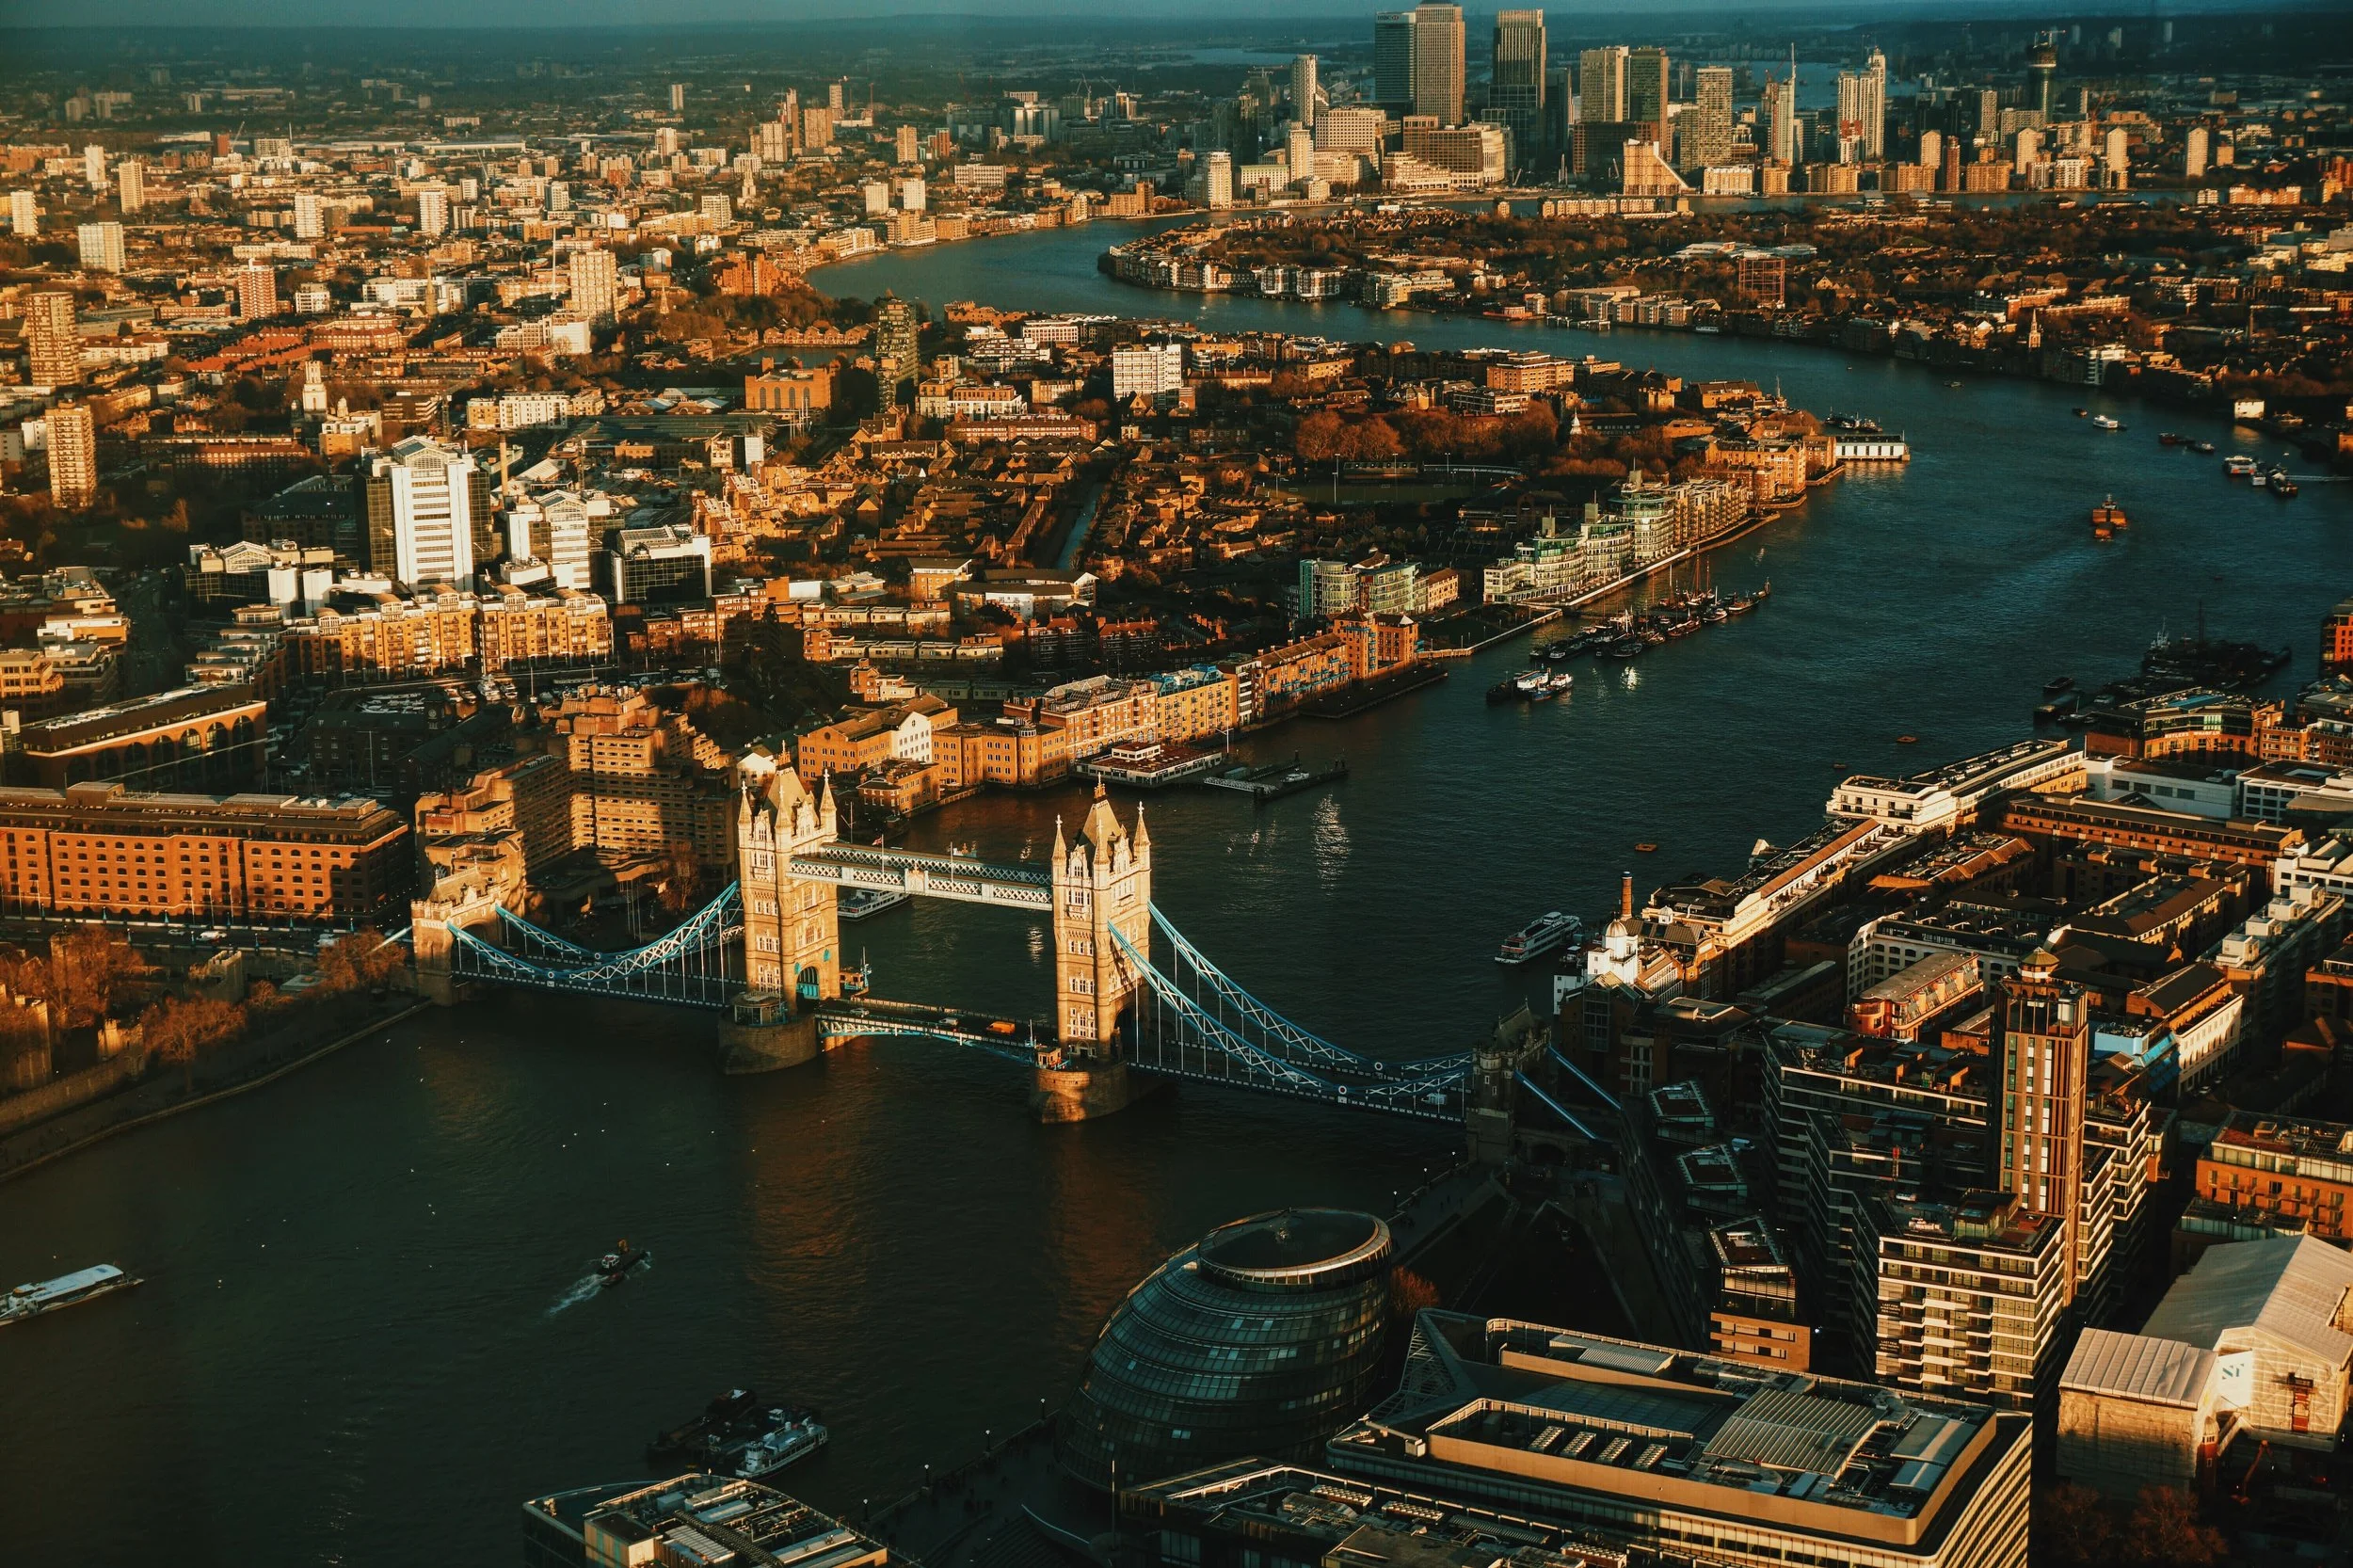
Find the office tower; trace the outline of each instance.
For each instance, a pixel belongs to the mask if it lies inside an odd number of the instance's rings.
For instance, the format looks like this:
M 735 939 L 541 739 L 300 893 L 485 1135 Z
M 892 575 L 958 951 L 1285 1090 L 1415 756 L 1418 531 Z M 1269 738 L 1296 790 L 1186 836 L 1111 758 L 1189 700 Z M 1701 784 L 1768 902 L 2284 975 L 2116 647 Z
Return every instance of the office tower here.
M 1764 88 L 1762 108 L 1766 125 L 1766 149 L 1768 158 L 1791 165 L 1798 163 L 1798 122 L 1793 82 L 1769 77 Z
M 1629 118 L 1625 112 L 1628 49 L 1625 46 L 1609 46 L 1585 50 L 1579 55 L 1577 120 L 1585 121 L 1619 122 Z
M 77 231 L 80 264 L 87 269 L 121 273 L 125 267 L 123 227 L 119 221 L 80 224 Z
M 2202 125 L 2189 127 L 2185 136 L 2184 161 L 2184 175 L 2193 179 L 2202 177 L 2208 167 L 2210 134 L 2208 128 Z M 18 232 L 27 232 L 25 229 L 20 228 Z M 17 193 L 24 197 L 30 193 Z
M 1921 167 L 1929 171 L 1932 178 L 1939 169 L 1945 137 L 1942 132 L 1931 129 L 1921 132 L 1919 139 L 1919 152 L 1918 161 Z
M 1865 79 L 1861 73 L 1843 72 L 1836 76 L 1836 139 L 1843 152 L 1849 150 L 1859 153 L 1863 150 L 1866 90 Z M 1842 156 L 1839 161 L 1849 162 L 1857 160 Z
M 1943 148 L 1943 172 L 1939 188 L 1948 192 L 1960 191 L 1962 187 L 1961 139 L 1957 136 L 1945 138 Z
M 80 344 L 72 295 L 58 289 L 33 293 L 26 300 L 24 332 L 27 352 L 29 378 L 33 384 L 54 388 L 70 387 L 80 381 Z
M 2013 155 L 2013 172 L 2022 178 L 2026 177 L 2039 160 L 2041 149 L 2041 133 L 2034 127 L 2024 127 L 2017 134 Z
M 877 376 L 889 401 L 895 401 L 897 388 L 920 373 L 920 339 L 921 318 L 914 303 L 888 295 L 875 307 L 872 343 Z
M 1887 62 L 1883 53 L 1875 47 L 1866 57 L 1865 72 L 1863 138 L 1865 157 L 1873 162 L 1882 160 L 1885 151 Z
M 1730 158 L 1733 137 L 1733 69 L 1722 65 L 1698 68 L 1695 104 L 1684 117 L 1690 128 L 1685 138 L 1687 168 L 1702 168 L 1722 164 Z
M 2057 66 L 2057 52 L 2046 40 L 2036 45 L 2030 56 L 2028 68 L 2027 106 L 2041 113 L 2047 122 L 2052 114 L 2054 82 Z
M 682 113 L 685 106 L 686 85 L 680 83 L 671 83 L 669 87 L 669 102 L 670 111 L 675 114 Z
M 1519 157 L 1545 140 L 1545 91 L 1546 77 L 1546 37 L 1543 11 L 1535 9 L 1505 9 L 1496 13 L 1489 118 L 1498 120 L 1513 134 Z
M 1296 184 L 1314 176 L 1316 172 L 1316 152 L 1314 133 L 1308 126 L 1295 122 L 1290 125 L 1286 140 L 1286 165 L 1292 184 Z
M 85 179 L 92 191 L 104 191 L 107 184 L 106 162 L 104 148 L 98 144 L 87 144 L 84 150 Z
M 93 417 L 88 406 L 68 402 L 52 407 L 46 417 L 50 487 L 53 502 L 63 509 L 82 509 L 95 498 L 98 476 Z
M 1312 127 L 1319 112 L 1318 101 L 1320 93 L 1318 56 L 1301 55 L 1294 57 L 1290 70 L 1290 91 L 1293 108 L 1293 119 L 1302 125 Z
M 911 165 L 920 162 L 920 138 L 918 129 L 911 125 L 902 125 L 894 131 L 894 160 L 901 165 Z
M 126 215 L 140 212 L 144 207 L 143 168 L 136 159 L 126 159 L 117 166 L 118 204 L 120 211 Z
M 1979 144 L 1990 144 L 1999 139 L 2000 95 L 1997 89 L 1984 88 L 1972 91 L 1964 101 L 1972 109 L 1972 130 Z
M 2057 1221 L 2064 1231 L 2065 1275 L 2071 1283 L 2078 1272 L 2076 1230 L 2083 1188 L 2087 1083 L 2090 1068 L 2090 1001 L 2081 986 L 2056 979 L 2057 959 L 2040 952 L 2001 984 L 2001 1074 L 1998 1097 L 1989 1103 L 1998 1109 L 1997 1185 L 2017 1197 L 2023 1208 Z
M 293 200 L 294 237 L 298 240 L 315 240 L 324 237 L 324 220 L 319 196 L 314 191 L 301 190 L 295 193 Z
M 1416 31 L 1413 13 L 1409 11 L 1377 12 L 1374 22 L 1373 55 L 1373 96 L 1375 104 L 1394 117 L 1412 111 L 1414 93 Z
M 1645 47 L 1629 50 L 1625 58 L 1625 120 L 1652 126 L 1643 138 L 1663 143 L 1670 116 L 1670 60 L 1665 49 Z
M 1203 204 L 1212 209 L 1222 209 L 1232 206 L 1234 198 L 1232 159 L 1230 153 L 1222 151 L 1207 153 L 1203 169 Z
M 1327 109 L 1313 129 L 1314 146 L 1321 152 L 1358 154 L 1377 159 L 1381 153 L 1387 116 L 1378 108 L 1345 105 Z
M 238 271 L 236 278 L 237 314 L 241 319 L 255 320 L 275 316 L 280 311 L 276 276 L 273 269 L 258 264 L 249 264 Z
M 568 267 L 571 308 L 590 323 L 608 323 L 615 319 L 617 307 L 617 264 L 613 252 L 600 248 L 588 248 L 572 251 Z
M 1463 122 L 1465 95 L 1465 26 L 1461 6 L 1440 0 L 1426 0 L 1414 10 L 1413 112 L 1437 117 L 1442 125 L 1458 125 Z
M 418 232 L 429 237 L 440 236 L 448 231 L 450 224 L 450 212 L 448 195 L 444 187 L 429 186 L 417 190 Z
M 9 193 L 9 216 L 12 234 L 28 239 L 39 233 L 39 208 L 36 194 L 30 190 L 17 190 Z
M 495 552 L 489 486 L 472 456 L 428 438 L 416 436 L 375 456 L 360 473 L 370 569 L 409 584 L 465 584 Z

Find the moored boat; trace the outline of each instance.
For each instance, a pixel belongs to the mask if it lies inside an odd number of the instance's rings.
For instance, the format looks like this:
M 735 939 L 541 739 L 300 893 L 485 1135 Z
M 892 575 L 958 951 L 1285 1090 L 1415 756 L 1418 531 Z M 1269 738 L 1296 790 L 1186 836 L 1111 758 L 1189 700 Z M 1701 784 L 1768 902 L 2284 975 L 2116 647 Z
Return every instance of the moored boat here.
M 1556 950 L 1582 932 L 1582 922 L 1577 917 L 1551 910 L 1504 940 L 1497 952 L 1496 962 L 1507 965 L 1520 965 Z
M 2224 469 L 2227 476 L 2233 478 L 2247 478 L 2253 475 L 2258 468 L 2254 458 L 2241 455 L 2234 455 L 2225 459 Z

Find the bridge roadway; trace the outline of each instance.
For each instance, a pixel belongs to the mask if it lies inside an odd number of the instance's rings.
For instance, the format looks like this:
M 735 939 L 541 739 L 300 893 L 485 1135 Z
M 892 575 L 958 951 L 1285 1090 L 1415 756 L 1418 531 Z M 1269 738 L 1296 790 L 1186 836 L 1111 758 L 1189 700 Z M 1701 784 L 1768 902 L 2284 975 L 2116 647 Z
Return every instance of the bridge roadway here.
M 1045 911 L 1051 909 L 1051 876 L 1046 866 L 991 864 L 961 856 L 931 855 L 836 842 L 808 853 L 793 855 L 789 861 L 790 875 L 798 879 L 830 882 L 840 888 L 884 890 L 1002 907 Z
M 1052 1039 L 1036 1040 L 1032 1020 L 1004 1018 L 966 1010 L 863 996 L 822 1001 L 816 1009 L 822 1032 L 833 1039 L 907 1037 L 943 1040 L 980 1049 L 1025 1065 L 1035 1065 L 1042 1048 L 1051 1049 Z

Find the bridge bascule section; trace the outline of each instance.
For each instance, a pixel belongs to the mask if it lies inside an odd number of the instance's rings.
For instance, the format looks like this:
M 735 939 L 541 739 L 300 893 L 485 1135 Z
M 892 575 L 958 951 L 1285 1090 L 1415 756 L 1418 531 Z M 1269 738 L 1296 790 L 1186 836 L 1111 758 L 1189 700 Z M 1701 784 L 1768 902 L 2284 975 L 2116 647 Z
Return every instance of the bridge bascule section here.
M 671 932 L 626 952 L 597 952 L 538 927 L 516 911 L 520 881 L 448 876 L 413 911 L 412 935 L 421 979 L 446 1000 L 461 984 L 485 983 L 700 1007 L 719 1012 L 723 1064 L 739 1072 L 792 1065 L 848 1038 L 916 1035 L 987 1051 L 1031 1066 L 1032 1107 L 1047 1121 L 1085 1119 L 1123 1108 L 1158 1079 L 1184 1079 L 1461 1125 L 1469 1054 L 1395 1064 L 1350 1051 L 1284 1017 L 1223 971 L 1152 904 L 1152 846 L 1142 810 L 1124 823 L 1100 787 L 1073 835 L 1059 823 L 1048 862 L 1003 864 L 843 842 L 829 784 L 810 790 L 788 766 L 757 753 L 744 760 L 737 834 L 738 881 Z M 843 961 L 838 898 L 845 890 L 890 891 L 1048 917 L 1056 964 L 1050 1021 L 994 1019 L 934 1005 L 872 999 Z

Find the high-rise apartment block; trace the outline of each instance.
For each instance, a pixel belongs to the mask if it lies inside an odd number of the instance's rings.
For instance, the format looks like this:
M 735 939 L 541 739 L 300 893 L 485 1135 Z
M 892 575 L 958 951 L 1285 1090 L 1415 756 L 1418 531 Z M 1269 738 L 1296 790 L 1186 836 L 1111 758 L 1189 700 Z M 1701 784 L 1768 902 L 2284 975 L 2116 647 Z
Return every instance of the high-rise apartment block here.
M 236 275 L 237 315 L 243 320 L 257 320 L 276 316 L 280 311 L 275 270 L 264 264 L 254 263 L 240 268 Z
M 1183 389 L 1183 346 L 1174 342 L 1118 347 L 1112 352 L 1112 395 L 1122 401 L 1134 396 L 1155 397 Z
M 84 171 L 86 183 L 93 192 L 103 192 L 108 184 L 105 150 L 101 144 L 87 144 L 84 150 Z
M 119 210 L 126 215 L 141 212 L 144 206 L 143 166 L 135 159 L 126 158 L 117 166 L 116 174 Z
M 1202 177 L 1203 186 L 1202 204 L 1212 209 L 1229 208 L 1234 202 L 1234 180 L 1231 153 L 1222 151 L 1209 152 L 1204 158 Z
M 1318 118 L 1321 90 L 1319 83 L 1319 58 L 1313 55 L 1299 55 L 1291 63 L 1289 87 L 1293 120 L 1300 124 L 1312 127 Z
M 9 193 L 8 209 L 11 232 L 16 237 L 28 238 L 36 236 L 39 232 L 39 206 L 36 193 L 30 190 L 17 190 Z
M 1733 69 L 1725 66 L 1703 66 L 1696 72 L 1696 102 L 1678 120 L 1678 139 L 1683 168 L 1704 168 L 1727 163 L 1733 146 Z
M 1413 113 L 1436 117 L 1442 125 L 1451 126 L 1463 123 L 1465 98 L 1465 28 L 1462 7 L 1440 0 L 1426 0 L 1414 10 L 1413 75 Z
M 683 113 L 685 106 L 686 88 L 684 83 L 671 83 L 668 89 L 670 112 L 674 114 Z
M 450 203 L 446 188 L 436 185 L 420 188 L 417 192 L 418 232 L 426 237 L 438 237 L 447 232 L 450 226 Z
M 1867 56 L 1864 72 L 1863 134 L 1864 154 L 1868 161 L 1879 162 L 1885 156 L 1885 138 L 1888 65 L 1883 53 L 1875 47 Z
M 2073 1226 L 2082 1200 L 2087 1080 L 2091 1067 L 2089 1000 L 2080 986 L 2055 979 L 2056 960 L 2040 953 L 2001 986 L 2001 1089 L 1996 1173 L 1999 1186 L 2033 1212 L 2051 1217 L 2069 1232 L 2061 1239 L 2071 1281 L 2075 1273 L 2076 1240 Z
M 80 381 L 80 344 L 73 296 L 58 289 L 33 293 L 25 301 L 24 329 L 30 380 L 35 385 L 59 388 L 72 386 Z
M 1517 157 L 1545 140 L 1546 71 L 1546 40 L 1544 12 L 1537 9 L 1507 9 L 1497 12 L 1488 118 L 1504 125 L 1513 137 Z
M 894 135 L 894 161 L 902 165 L 911 165 L 920 162 L 920 135 L 918 128 L 912 125 L 903 125 L 896 128 Z
M 617 263 L 613 251 L 598 248 L 576 249 L 568 257 L 568 273 L 571 308 L 591 323 L 605 324 L 615 320 L 618 299 Z
M 80 265 L 86 269 L 120 274 L 125 270 L 124 227 L 117 220 L 80 224 L 77 232 Z
M 888 396 L 893 396 L 900 386 L 919 374 L 920 368 L 920 337 L 921 318 L 914 303 L 887 295 L 876 306 L 873 328 L 873 350 L 877 375 Z
M 46 414 L 50 490 L 53 501 L 58 507 L 75 511 L 88 506 L 96 495 L 98 475 L 94 420 L 88 405 L 67 402 L 55 405 Z
M 294 237 L 298 240 L 315 240 L 325 236 L 325 225 L 319 195 L 314 191 L 301 190 L 295 193 L 293 200 Z

